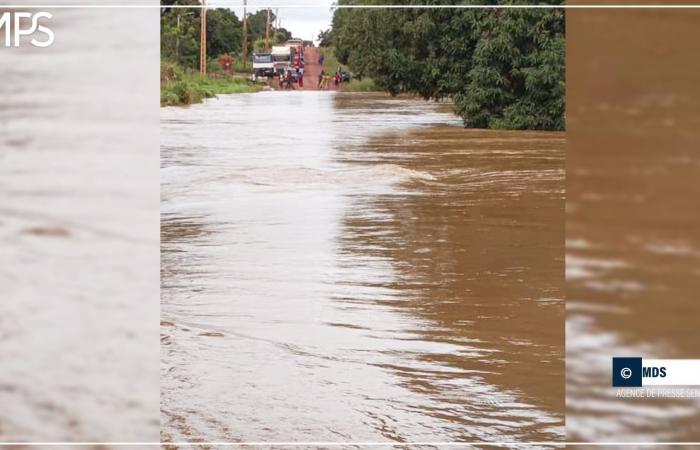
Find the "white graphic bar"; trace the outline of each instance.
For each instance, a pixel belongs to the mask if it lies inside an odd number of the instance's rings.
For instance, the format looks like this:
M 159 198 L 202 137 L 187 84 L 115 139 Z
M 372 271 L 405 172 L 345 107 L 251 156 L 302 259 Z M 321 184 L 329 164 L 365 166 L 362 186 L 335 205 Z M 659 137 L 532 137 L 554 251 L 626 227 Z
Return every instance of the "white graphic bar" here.
M 700 386 L 700 359 L 649 359 L 643 358 L 644 375 L 642 381 L 642 386 Z

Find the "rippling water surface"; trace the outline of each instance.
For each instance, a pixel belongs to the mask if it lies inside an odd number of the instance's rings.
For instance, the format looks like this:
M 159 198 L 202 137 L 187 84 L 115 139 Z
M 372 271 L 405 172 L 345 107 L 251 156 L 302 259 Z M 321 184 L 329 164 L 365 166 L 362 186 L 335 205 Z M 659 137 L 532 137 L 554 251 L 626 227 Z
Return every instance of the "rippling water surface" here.
M 466 131 L 444 105 L 374 95 L 319 92 L 265 93 L 221 97 L 189 108 L 164 108 L 161 117 L 162 250 L 161 395 L 163 440 L 283 441 L 534 440 L 563 439 L 564 380 L 563 351 L 563 133 Z

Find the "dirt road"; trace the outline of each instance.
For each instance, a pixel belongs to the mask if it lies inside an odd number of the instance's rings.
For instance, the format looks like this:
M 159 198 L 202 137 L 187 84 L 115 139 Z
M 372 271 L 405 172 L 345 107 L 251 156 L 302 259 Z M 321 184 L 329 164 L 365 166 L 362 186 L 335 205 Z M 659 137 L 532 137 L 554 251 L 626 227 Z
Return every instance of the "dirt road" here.
M 320 73 L 323 68 L 318 62 L 320 56 L 318 47 L 306 47 L 304 51 L 305 64 L 304 69 L 304 86 L 296 88 L 303 90 L 318 90 L 318 78 Z M 331 86 L 327 89 L 331 90 L 335 89 L 334 85 L 331 82 Z

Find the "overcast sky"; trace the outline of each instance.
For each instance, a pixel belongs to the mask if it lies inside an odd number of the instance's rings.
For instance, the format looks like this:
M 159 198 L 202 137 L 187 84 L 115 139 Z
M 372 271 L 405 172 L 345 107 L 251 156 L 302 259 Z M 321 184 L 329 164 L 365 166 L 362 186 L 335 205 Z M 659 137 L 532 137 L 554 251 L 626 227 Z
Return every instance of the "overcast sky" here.
M 331 9 L 333 0 L 248 0 L 248 12 L 253 13 L 259 9 L 265 9 L 265 6 L 279 6 L 278 14 L 281 20 L 281 26 L 291 31 L 293 36 L 306 40 L 313 39 L 316 43 L 318 33 L 322 30 L 329 28 L 332 16 Z M 210 0 L 209 3 L 222 4 L 230 4 L 234 10 L 237 16 L 242 17 L 242 8 L 234 5 L 242 5 L 243 0 Z

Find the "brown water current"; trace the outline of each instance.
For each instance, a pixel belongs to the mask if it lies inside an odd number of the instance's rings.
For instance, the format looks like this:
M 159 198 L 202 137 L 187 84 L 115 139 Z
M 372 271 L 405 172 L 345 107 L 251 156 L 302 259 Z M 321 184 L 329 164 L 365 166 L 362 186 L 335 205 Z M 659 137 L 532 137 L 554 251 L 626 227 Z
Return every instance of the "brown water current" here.
M 161 115 L 162 261 L 161 384 L 162 440 L 169 441 L 197 440 L 214 441 L 532 441 L 564 439 L 564 260 L 564 135 L 560 133 L 465 130 L 447 106 L 414 99 L 391 99 L 383 95 L 318 92 L 267 92 L 226 96 L 187 108 L 164 108 Z

